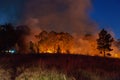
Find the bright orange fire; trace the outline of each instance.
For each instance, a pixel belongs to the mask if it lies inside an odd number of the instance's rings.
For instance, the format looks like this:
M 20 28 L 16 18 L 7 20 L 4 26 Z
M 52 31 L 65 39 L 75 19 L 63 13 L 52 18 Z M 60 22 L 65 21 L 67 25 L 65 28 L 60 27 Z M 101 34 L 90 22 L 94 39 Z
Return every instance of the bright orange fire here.
M 35 51 L 37 52 L 35 53 L 60 53 L 58 52 L 68 54 L 68 53 L 73 54 L 81 54 L 85 55 L 98 56 L 103 56 L 103 54 L 100 54 L 98 50 L 97 49 L 97 41 L 96 43 L 97 36 L 95 35 L 87 34 L 83 36 L 77 37 L 79 36 L 74 36 L 74 37 L 67 33 L 62 33 L 64 32 L 59 33 L 52 31 L 50 32 L 42 31 L 40 34 L 35 36 L 35 40 L 33 40 L 34 43 L 34 47 L 33 45 Z M 112 46 L 113 50 L 112 52 L 111 50 L 111 56 L 114 57 L 118 57 L 116 58 L 120 57 L 119 53 L 119 49 L 114 45 Z
M 35 51 L 40 50 L 38 52 L 41 53 L 59 53 L 57 52 L 64 53 L 73 53 L 74 41 L 73 37 L 70 35 L 71 34 L 60 32 L 62 33 L 57 33 L 53 31 L 49 32 L 49 33 L 45 31 L 42 31 L 40 34 L 35 36 L 36 38 L 37 39 L 33 40 L 35 45 L 34 46 Z

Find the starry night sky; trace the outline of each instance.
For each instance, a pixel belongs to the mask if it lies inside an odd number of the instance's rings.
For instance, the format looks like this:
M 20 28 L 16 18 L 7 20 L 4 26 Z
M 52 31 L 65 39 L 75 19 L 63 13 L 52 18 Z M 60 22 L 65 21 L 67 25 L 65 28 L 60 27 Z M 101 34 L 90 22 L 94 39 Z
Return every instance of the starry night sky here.
M 120 0 L 93 0 L 92 3 L 92 10 L 90 14 L 90 18 L 98 24 L 100 29 L 102 28 L 111 29 L 115 34 L 116 38 L 120 38 Z M 24 8 L 26 4 L 25 0 L 1 0 L 0 3 L 0 24 L 3 24 L 8 22 L 16 24 L 22 21 L 25 9 Z M 59 10 L 57 11 L 62 11 L 66 9 L 64 7 L 60 7 L 59 9 L 59 5 L 58 8 Z

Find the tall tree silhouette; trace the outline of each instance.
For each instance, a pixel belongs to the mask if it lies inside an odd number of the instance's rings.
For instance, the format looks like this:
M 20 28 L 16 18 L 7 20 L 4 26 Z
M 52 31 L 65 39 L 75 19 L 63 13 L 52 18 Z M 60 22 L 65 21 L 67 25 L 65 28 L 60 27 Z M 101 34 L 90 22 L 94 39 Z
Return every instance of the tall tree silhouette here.
M 112 34 L 109 34 L 106 30 L 102 29 L 98 35 L 99 35 L 99 38 L 97 40 L 97 46 L 98 44 L 97 48 L 100 52 L 100 53 L 104 54 L 104 58 L 106 55 L 106 51 L 110 51 L 109 52 L 113 50 L 114 49 L 111 49 L 112 42 L 114 41 L 111 35 Z

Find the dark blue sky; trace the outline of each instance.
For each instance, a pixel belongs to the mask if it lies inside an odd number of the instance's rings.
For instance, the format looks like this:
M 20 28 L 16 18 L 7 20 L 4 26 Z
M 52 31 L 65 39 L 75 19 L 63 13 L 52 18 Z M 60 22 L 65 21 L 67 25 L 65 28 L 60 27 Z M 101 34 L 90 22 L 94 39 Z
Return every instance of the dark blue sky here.
M 18 23 L 19 21 L 22 17 L 21 16 L 23 12 L 24 0 L 4 0 L 0 1 L 0 24 L 9 23 L 7 22 L 14 23 Z
M 120 38 L 120 0 L 93 0 L 93 4 L 92 2 L 93 6 L 93 9 L 91 14 L 91 18 L 99 24 L 100 28 L 103 28 L 112 29 L 112 30 L 115 34 L 116 38 Z
M 115 34 L 116 38 L 120 38 L 120 0 L 93 0 L 92 3 L 93 8 L 91 14 L 90 12 L 90 16 L 92 19 L 93 20 L 99 25 L 100 29 L 104 28 L 111 29 Z M 5 22 L 17 23 L 21 20 L 23 16 L 21 15 L 23 15 L 24 7 L 24 1 L 26 0 L 3 0 L 1 1 L 0 2 L 0 24 L 7 23 Z

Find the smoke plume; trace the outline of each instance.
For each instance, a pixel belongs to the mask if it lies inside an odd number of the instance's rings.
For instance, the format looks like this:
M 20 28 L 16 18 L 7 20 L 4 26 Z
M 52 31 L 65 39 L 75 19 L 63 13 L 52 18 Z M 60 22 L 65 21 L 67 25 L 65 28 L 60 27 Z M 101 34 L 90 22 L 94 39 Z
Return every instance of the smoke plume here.
M 95 32 L 97 28 L 95 23 L 89 19 L 89 18 L 88 14 L 92 6 L 91 5 L 91 0 L 60 0 L 28 0 L 25 7 L 25 15 L 24 20 L 25 24 L 29 25 L 30 27 L 31 28 L 37 30 L 43 30 L 52 31 L 50 30 L 61 32 L 61 31 L 63 32 L 76 33 L 80 35 L 80 34 L 93 33 Z
M 62 32 L 66 32 L 72 34 L 73 38 L 74 36 L 74 41 L 75 45 L 73 49 L 71 50 L 75 51 L 72 53 L 77 53 L 91 55 L 99 55 L 99 50 L 98 52 L 97 47 L 96 38 L 97 40 L 98 36 L 97 37 L 98 29 L 97 25 L 98 26 L 95 22 L 90 19 L 89 15 L 90 9 L 91 11 L 92 5 L 91 0 L 27 0 L 24 9 L 24 16 L 23 23 L 29 26 L 29 27 L 31 31 L 31 35 L 27 37 L 27 41 L 31 41 L 35 43 L 40 41 L 35 38 L 35 35 L 37 35 L 42 31 L 46 31 L 49 33 L 50 31 L 54 31 L 57 33 Z M 114 52 L 111 53 L 116 53 L 118 52 L 118 48 L 116 47 L 112 47 L 114 48 Z M 54 44 L 50 42 L 49 41 L 54 40 L 50 37 L 48 41 L 49 43 Z M 50 52 L 51 52 L 50 49 L 52 48 L 50 48 L 46 50 Z M 62 45 L 65 46 L 67 45 Z M 44 46 L 39 46 L 42 47 Z M 46 44 L 47 46 L 47 43 Z M 43 50 L 44 52 L 44 49 Z
M 24 19 L 23 20 L 24 24 L 28 25 L 31 30 L 31 34 L 32 35 L 28 36 L 27 42 L 29 40 L 33 40 L 31 41 L 36 42 L 37 41 L 34 36 L 35 35 L 39 34 L 40 32 L 44 30 L 50 32 L 50 31 L 61 32 L 67 32 L 71 34 L 75 39 L 75 45 L 77 46 L 74 46 L 74 53 L 77 53 L 92 54 L 95 50 L 96 48 L 96 43 L 94 43 L 96 36 L 96 35 L 92 35 L 94 34 L 97 32 L 97 27 L 96 23 L 94 23 L 91 19 L 90 21 L 89 15 L 89 11 L 90 11 L 92 7 L 91 0 L 56 0 L 30 0 L 26 2 L 25 9 Z M 86 34 L 93 34 L 91 35 L 93 36 L 88 36 L 87 38 L 84 38 Z M 89 37 L 90 39 L 86 39 Z M 91 46 L 94 45 L 95 45 L 95 46 Z M 92 49 L 93 47 L 94 49 Z M 88 50 L 86 50 L 87 48 Z M 88 52 L 89 50 L 89 53 Z

